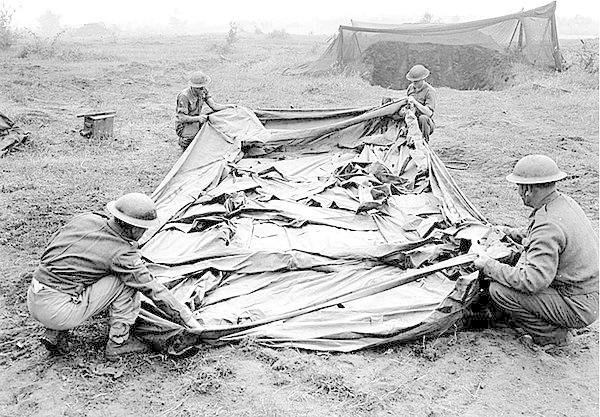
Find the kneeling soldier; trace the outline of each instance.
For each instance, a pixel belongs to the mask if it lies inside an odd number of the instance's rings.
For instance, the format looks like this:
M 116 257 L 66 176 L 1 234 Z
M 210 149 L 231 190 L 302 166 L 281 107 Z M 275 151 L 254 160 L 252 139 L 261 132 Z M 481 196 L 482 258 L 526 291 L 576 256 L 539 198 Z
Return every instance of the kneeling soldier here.
M 64 350 L 66 331 L 80 325 L 89 318 L 106 309 L 109 314 L 109 333 L 105 353 L 106 359 L 116 359 L 120 354 L 149 351 L 149 347 L 132 335 L 130 331 L 140 311 L 140 292 L 147 296 L 176 322 L 187 327 L 198 327 L 199 325 L 188 308 L 176 300 L 166 287 L 154 279 L 142 261 L 137 242 L 148 228 L 156 224 L 157 216 L 153 201 L 144 194 L 131 193 L 107 204 L 108 216 L 103 213 L 87 213 L 75 217 L 53 235 L 35 272 L 27 294 L 28 307 L 32 316 L 47 328 L 41 342 L 51 351 L 59 352 Z
M 581 208 L 573 199 L 557 191 L 556 182 L 566 177 L 553 160 L 544 155 L 529 155 L 518 161 L 507 180 L 518 185 L 518 191 L 525 206 L 532 207 L 528 229 L 523 230 L 507 228 L 505 233 L 524 246 L 524 251 L 515 267 L 509 266 L 492 259 L 481 251 L 474 265 L 492 280 L 489 290 L 492 300 L 497 307 L 511 317 L 515 324 L 540 345 L 554 344 L 563 345 L 567 343 L 569 330 L 589 325 L 598 318 L 598 240 L 590 222 Z

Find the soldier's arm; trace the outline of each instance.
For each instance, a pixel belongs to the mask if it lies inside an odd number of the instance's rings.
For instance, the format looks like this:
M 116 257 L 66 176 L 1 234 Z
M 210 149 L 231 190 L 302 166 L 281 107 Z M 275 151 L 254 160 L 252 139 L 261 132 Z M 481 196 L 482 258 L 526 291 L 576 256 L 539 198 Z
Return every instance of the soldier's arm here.
M 516 228 L 505 226 L 499 228 L 505 234 L 518 243 L 521 243 L 526 236 L 527 234 L 527 229 L 525 228 Z
M 152 276 L 142 261 L 139 253 L 136 249 L 132 248 L 132 250 L 121 253 L 114 257 L 112 261 L 112 272 L 128 286 L 139 291 L 150 299 L 175 322 L 191 328 L 200 327 L 199 323 L 195 319 L 190 309 L 182 303 L 178 301 L 166 287 L 155 279 Z
M 437 100 L 436 91 L 432 89 L 430 89 L 427 94 L 425 100 L 424 106 L 428 108 L 429 109 L 431 114 L 428 114 L 429 117 L 433 117 L 432 116 L 435 111 L 436 104 Z
M 178 122 L 188 123 L 199 122 L 203 123 L 206 119 L 206 115 L 190 116 L 188 113 L 188 98 L 182 95 L 177 96 L 176 117 Z
M 419 110 L 420 113 L 430 117 L 434 114 L 432 110 L 429 106 L 419 103 L 413 96 L 409 96 L 409 98 L 408 102 L 413 104 L 417 110 Z
M 493 280 L 517 290 L 529 293 L 536 293 L 550 286 L 556 275 L 560 254 L 565 245 L 566 239 L 561 229 L 550 221 L 537 221 L 532 227 L 528 238 L 529 242 L 517 265 L 513 267 L 501 263 L 492 259 L 487 259 L 482 271 Z

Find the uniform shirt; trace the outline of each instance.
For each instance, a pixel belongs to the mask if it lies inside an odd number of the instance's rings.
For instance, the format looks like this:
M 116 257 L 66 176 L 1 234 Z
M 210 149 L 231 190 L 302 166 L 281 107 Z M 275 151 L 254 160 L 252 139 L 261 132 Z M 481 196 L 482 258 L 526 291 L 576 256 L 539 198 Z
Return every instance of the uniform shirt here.
M 175 128 L 176 132 L 179 137 L 194 137 L 200 127 L 200 122 L 184 122 L 179 120 L 180 115 L 196 116 L 200 115 L 203 105 L 210 97 L 209 92 L 205 89 L 203 89 L 199 97 L 193 93 L 191 87 L 188 87 L 178 94 L 176 105 L 176 121 Z
M 557 192 L 553 192 L 543 200 L 541 206 L 532 212 L 528 229 L 521 232 L 513 231 L 508 234 L 518 239 L 522 238 L 524 252 L 514 268 L 494 260 L 487 260 L 482 271 L 492 279 L 504 285 L 526 293 L 536 293 L 551 286 L 565 296 L 571 296 L 598 292 L 598 240 L 589 220 L 579 205 L 569 197 Z
M 436 100 L 436 92 L 434 88 L 426 82 L 424 82 L 420 89 L 416 90 L 414 83 L 410 84 L 407 89 L 407 96 L 412 96 L 421 104 L 428 107 L 435 114 Z M 416 113 L 420 113 L 418 109 Z M 419 114 L 416 115 L 419 116 Z
M 130 241 L 123 236 L 119 226 L 102 213 L 87 213 L 75 217 L 52 236 L 48 246 L 42 255 L 40 263 L 34 274 L 34 278 L 44 285 L 77 298 L 86 288 L 106 276 L 113 275 L 122 280 L 124 284 L 138 290 L 150 298 L 172 318 L 177 322 L 184 322 L 190 318 L 192 314 L 183 304 L 179 303 L 165 287 L 153 278 L 141 258 L 137 242 Z

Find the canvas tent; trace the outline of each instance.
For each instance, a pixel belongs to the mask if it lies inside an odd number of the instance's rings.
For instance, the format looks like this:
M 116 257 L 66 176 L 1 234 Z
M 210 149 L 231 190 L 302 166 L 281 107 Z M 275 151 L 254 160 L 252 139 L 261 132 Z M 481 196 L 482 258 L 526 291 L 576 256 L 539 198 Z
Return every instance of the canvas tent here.
M 360 65 L 365 52 L 370 46 L 379 42 L 395 42 L 409 45 L 436 45 L 480 47 L 510 56 L 518 56 L 526 62 L 540 67 L 561 70 L 563 66 L 563 60 L 559 48 L 555 16 L 556 1 L 534 9 L 499 17 L 461 23 L 439 24 L 382 24 L 357 21 L 352 21 L 352 26 L 340 26 L 337 35 L 331 42 L 323 55 L 317 61 L 308 63 L 286 70 L 287 74 L 315 74 L 327 72 L 335 68 L 344 68 Z
M 271 110 L 227 109 L 213 114 L 153 194 L 161 226 L 148 231 L 142 239 L 142 253 L 153 275 L 167 285 L 179 300 L 189 306 L 203 326 L 198 329 L 184 329 L 171 321 L 146 299 L 136 331 L 147 339 L 155 341 L 181 334 L 194 336 L 198 342 L 221 343 L 252 337 L 264 344 L 320 350 L 347 351 L 442 332 L 458 320 L 478 288 L 477 274 L 470 265 L 473 256 L 465 253 L 464 240 L 490 231 L 484 218 L 461 192 L 438 157 L 422 139 L 415 121 L 411 119 L 407 136 L 400 122 L 391 117 L 406 102 L 402 100 L 371 108 L 316 110 Z

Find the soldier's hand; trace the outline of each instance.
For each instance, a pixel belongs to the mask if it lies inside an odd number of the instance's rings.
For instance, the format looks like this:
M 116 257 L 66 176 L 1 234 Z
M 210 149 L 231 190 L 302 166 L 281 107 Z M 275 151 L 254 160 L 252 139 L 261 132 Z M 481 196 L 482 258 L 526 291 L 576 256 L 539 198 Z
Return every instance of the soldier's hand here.
M 198 121 L 201 123 L 205 123 L 208 119 L 208 116 L 206 115 L 199 115 L 198 117 Z
M 504 225 L 493 225 L 492 228 L 494 231 L 502 233 L 506 235 L 510 235 L 510 231 L 511 227 Z
M 483 268 L 488 260 L 492 259 L 486 252 L 485 248 L 484 248 L 475 241 L 470 248 L 469 253 L 477 254 L 477 258 L 473 262 L 474 266 L 478 269 L 483 269 Z
M 480 270 L 484 268 L 488 260 L 493 259 L 484 253 L 484 254 L 477 255 L 479 256 L 473 261 L 474 266 L 478 269 Z

